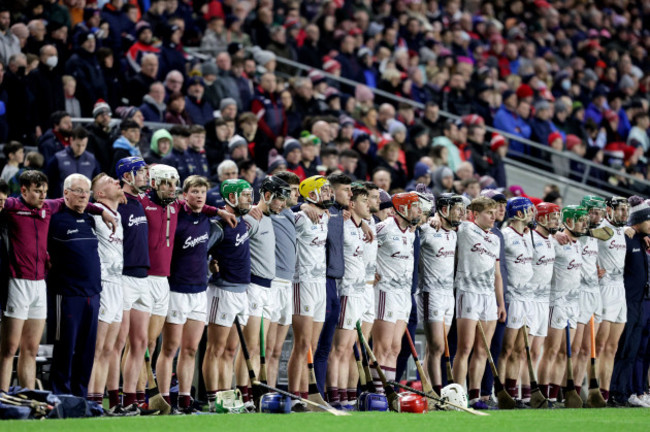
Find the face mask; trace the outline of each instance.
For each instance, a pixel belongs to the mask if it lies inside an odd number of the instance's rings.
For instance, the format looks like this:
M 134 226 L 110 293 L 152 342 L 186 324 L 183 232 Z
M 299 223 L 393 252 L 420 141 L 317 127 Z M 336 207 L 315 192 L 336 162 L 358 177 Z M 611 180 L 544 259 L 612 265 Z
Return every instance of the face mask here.
M 561 83 L 562 90 L 569 91 L 571 87 L 571 81 L 567 80 L 563 80 Z
M 58 57 L 56 56 L 50 56 L 45 62 L 46 65 L 51 68 L 55 68 L 57 66 L 58 62 Z

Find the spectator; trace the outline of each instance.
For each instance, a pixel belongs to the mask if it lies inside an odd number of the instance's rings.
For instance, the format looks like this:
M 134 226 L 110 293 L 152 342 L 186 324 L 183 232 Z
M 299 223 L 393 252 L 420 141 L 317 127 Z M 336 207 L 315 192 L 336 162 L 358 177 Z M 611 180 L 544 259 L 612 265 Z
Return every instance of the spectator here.
M 20 40 L 10 31 L 11 19 L 10 10 L 3 4 L 0 8 L 0 61 L 3 65 L 7 65 L 11 56 L 21 52 Z
M 225 160 L 219 164 L 216 171 L 218 180 L 213 188 L 209 189 L 207 193 L 206 202 L 209 205 L 216 207 L 223 207 L 225 203 L 220 193 L 220 187 L 222 182 L 229 179 L 237 179 L 239 176 L 239 171 L 236 163 L 231 160 Z
M 432 176 L 432 180 L 433 186 L 432 191 L 435 196 L 439 196 L 440 194 L 454 192 L 453 188 L 454 176 L 453 171 L 448 167 L 438 167 L 433 173 Z
M 31 170 L 36 170 L 41 171 L 44 165 L 44 161 L 43 157 L 39 152 L 35 151 L 31 151 L 26 154 L 23 168 L 20 168 L 16 174 L 7 182 L 9 187 L 10 196 L 15 197 L 20 197 L 20 176 L 24 171 Z
M 201 40 L 200 47 L 202 51 L 207 52 L 213 55 L 216 55 L 227 50 L 228 45 L 227 34 L 224 24 L 224 18 L 219 16 L 214 16 L 208 21 L 206 30 Z
M 205 149 L 209 167 L 211 167 L 211 173 L 210 178 L 216 178 L 216 168 L 219 163 L 225 159 L 225 155 L 227 151 L 227 145 L 229 137 L 229 129 L 224 119 L 222 118 L 218 118 L 208 124 L 212 126 L 206 126 L 206 140 Z
M 107 40 L 108 45 L 118 56 L 123 52 L 122 39 L 123 35 L 130 34 L 135 27 L 135 23 L 129 20 L 128 16 L 123 10 L 122 5 L 125 3 L 124 0 L 111 0 L 105 4 L 101 12 L 101 19 L 108 22 L 110 30 Z
M 335 58 L 341 65 L 341 76 L 354 81 L 365 82 L 361 65 L 355 53 L 355 38 L 350 34 L 344 36 L 341 41 L 339 54 Z
M 27 25 L 30 34 L 22 51 L 25 53 L 29 53 L 37 55 L 39 54 L 40 50 L 45 44 L 46 29 L 45 24 L 42 19 L 32 19 Z
M 164 83 L 165 89 L 167 96 L 171 95 L 173 93 L 181 93 L 183 89 L 184 81 L 184 76 L 178 71 L 171 71 L 166 75 Z
M 406 187 L 406 191 L 415 191 L 418 184 L 423 184 L 428 187 L 431 183 L 431 172 L 429 167 L 426 163 L 422 162 L 417 162 L 414 166 L 413 175 L 413 179 L 408 183 Z
M 466 89 L 466 82 L 461 74 L 457 73 L 451 76 L 448 86 L 443 89 L 442 109 L 456 115 L 463 116 L 471 113 L 471 99 Z
M 16 141 L 12 141 L 4 145 L 3 151 L 6 161 L 6 163 L 2 170 L 0 177 L 3 181 L 7 182 L 19 172 L 20 166 L 24 160 L 24 149 L 22 144 Z
M 302 150 L 301 145 L 299 141 L 293 138 L 287 138 L 284 144 L 283 149 L 283 156 L 286 161 L 287 165 L 287 170 L 297 175 L 302 181 L 307 177 L 301 164 L 302 154 Z
M 96 41 L 95 37 L 92 33 L 84 32 L 78 35 L 78 40 L 79 47 L 66 63 L 65 68 L 66 74 L 73 76 L 76 80 L 80 87 L 78 94 L 83 116 L 90 116 L 95 102 L 101 98 L 106 98 L 107 94 L 107 89 L 102 70 L 95 55 Z
M 36 123 L 42 130 L 46 130 L 49 125 L 49 117 L 52 112 L 64 109 L 76 117 L 81 117 L 79 102 L 78 99 L 75 107 L 77 111 L 68 111 L 68 107 L 67 98 L 64 100 L 64 92 L 65 82 L 62 86 L 62 77 L 57 66 L 59 62 L 57 50 L 54 45 L 46 44 L 39 49 L 39 64 L 37 68 L 28 75 L 28 86 L 34 97 Z M 74 90 L 72 96 L 74 99 Z
M 647 163 L 647 155 L 650 150 L 650 138 L 647 132 L 650 127 L 650 115 L 646 112 L 640 112 L 633 117 L 633 126 L 630 131 L 627 141 L 627 144 L 637 147 L 641 147 L 643 150 L 643 155 L 639 158 L 643 163 Z
M 126 90 L 129 102 L 132 105 L 138 106 L 142 104 L 143 97 L 149 92 L 150 86 L 157 80 L 159 63 L 158 58 L 154 53 L 148 53 L 142 56 L 141 65 L 141 69 L 128 81 Z
M 245 180 L 252 186 L 254 193 L 254 202 L 259 202 L 261 196 L 260 193 L 260 188 L 262 181 L 265 176 L 258 173 L 258 169 L 254 161 L 249 159 L 245 159 L 238 162 L 239 177 Z
M 112 115 L 110 107 L 105 101 L 100 99 L 95 104 L 93 108 L 93 115 L 94 121 L 86 127 L 89 133 L 88 142 L 88 151 L 94 155 L 100 167 L 100 170 L 104 172 L 111 172 L 113 168 L 110 166 L 112 162 L 112 130 L 110 123 Z
M 204 88 L 205 90 L 203 79 L 199 76 L 193 76 L 188 82 L 187 94 L 185 104 L 185 109 L 190 120 L 190 124 L 204 125 L 213 118 L 213 113 L 214 109 L 204 98 Z
M 65 111 L 70 113 L 71 117 L 76 118 L 81 118 L 82 116 L 79 100 L 75 97 L 77 81 L 70 75 L 65 75 L 62 77 L 63 87 L 63 91 L 65 103 Z
M 122 102 L 123 78 L 119 69 L 115 64 L 115 60 L 114 55 L 110 48 L 102 47 L 97 50 L 97 58 L 103 75 L 106 88 L 106 100 L 110 107 L 118 107 Z
M 141 156 L 141 152 L 139 146 L 140 137 L 141 133 L 141 129 L 138 123 L 133 120 L 123 120 L 120 124 L 120 131 L 121 135 L 113 142 L 113 160 L 111 164 L 112 169 L 111 170 L 112 174 L 115 174 L 115 167 L 117 162 L 121 159 L 132 156 Z
M 220 83 L 217 79 L 218 69 L 213 61 L 205 61 L 201 66 L 201 72 L 204 82 L 205 89 L 204 92 L 204 99 L 214 107 L 218 107 L 222 96 L 221 95 Z
M 153 44 L 153 34 L 151 26 L 148 22 L 144 20 L 137 23 L 135 27 L 136 42 L 128 49 L 125 56 L 131 69 L 135 73 L 141 72 L 141 66 L 142 58 L 146 53 L 159 54 L 161 50 Z
M 485 126 L 484 119 L 477 115 L 473 114 L 462 118 L 468 128 L 467 137 L 467 143 L 470 154 L 470 159 L 473 165 L 475 171 L 479 176 L 488 175 L 490 170 L 489 161 L 492 155 L 488 147 L 485 142 L 485 135 L 486 131 Z
M 190 175 L 197 175 L 205 177 L 209 177 L 209 167 L 205 149 L 206 131 L 204 127 L 200 125 L 193 125 L 189 127 L 189 147 L 187 151 L 187 156 L 190 162 Z
M 598 85 L 594 91 L 592 101 L 586 108 L 584 121 L 593 120 L 596 125 L 600 125 L 603 118 L 604 113 L 608 108 L 607 103 L 607 99 L 608 89 L 603 85 Z
M 26 70 L 27 64 L 26 56 L 22 53 L 17 53 L 9 56 L 7 70 L 3 78 L 3 86 L 6 90 L 7 94 L 7 106 L 11 108 L 7 112 L 7 123 L 11 126 L 7 137 L 11 140 L 17 140 L 26 143 L 33 143 L 35 139 L 36 118 L 30 108 L 33 103 L 34 97 L 28 86 L 28 79 Z M 36 128 L 37 136 L 42 133 L 42 129 Z M 3 14 L 0 13 L 0 20 Z
M 162 161 L 163 164 L 174 167 L 178 172 L 180 180 L 179 181 L 180 185 L 191 173 L 191 161 L 188 155 L 188 150 L 190 133 L 188 127 L 178 125 L 172 127 L 169 131 L 172 136 L 172 150 Z
M 518 99 L 518 94 L 510 90 L 506 90 L 502 96 L 502 105 L 494 116 L 494 127 L 498 129 L 519 137 L 529 139 L 531 135 L 531 129 L 527 122 L 527 118 L 522 118 L 520 114 Z M 510 150 L 516 153 L 523 154 L 526 148 L 525 144 L 516 141 L 510 142 Z M 523 105 L 524 108 L 529 105 L 527 103 Z
M 530 121 L 531 129 L 531 137 L 533 141 L 540 143 L 544 143 L 548 142 L 548 136 L 553 132 L 558 131 L 557 127 L 552 123 L 552 109 L 550 103 L 545 100 L 540 100 L 535 103 L 535 111 L 534 118 Z M 561 136 L 562 132 L 560 132 Z
M 162 128 L 153 133 L 150 146 L 150 150 L 144 158 L 145 162 L 149 165 L 162 163 L 163 158 L 167 156 L 171 151 L 173 138 L 167 129 Z
M 400 147 L 396 142 L 392 141 L 384 145 L 378 152 L 378 165 L 386 168 L 389 170 L 391 178 L 390 186 L 393 188 L 398 188 L 402 189 L 406 187 L 406 173 L 402 164 L 399 160 Z
M 149 91 L 150 92 L 143 97 L 143 102 L 139 109 L 141 111 L 145 121 L 162 123 L 165 119 L 166 110 L 165 97 L 165 90 L 163 84 L 158 81 L 151 84 Z
M 234 135 L 228 142 L 228 146 L 229 158 L 235 162 L 238 163 L 249 158 L 248 144 L 242 136 L 238 135 Z
M 314 68 L 320 67 L 322 63 L 321 59 L 323 53 L 320 52 L 318 46 L 320 35 L 320 31 L 317 25 L 313 24 L 309 24 L 305 28 L 306 37 L 303 41 L 303 45 L 298 49 L 298 61 L 307 66 Z
M 167 103 L 167 111 L 165 115 L 165 122 L 167 123 L 183 125 L 188 125 L 192 122 L 186 110 L 186 98 L 181 92 L 175 92 L 170 94 Z
M 253 101 L 251 111 L 259 117 L 259 123 L 258 127 L 264 136 L 264 144 L 265 148 L 278 147 L 287 134 L 287 124 L 280 98 L 276 91 L 277 82 L 274 74 L 267 72 L 261 78 L 256 97 Z
M 181 39 L 183 34 L 182 21 L 177 18 L 172 18 L 163 29 L 162 34 L 163 41 L 160 54 L 160 65 L 158 75 L 160 77 L 166 76 L 170 70 L 176 70 L 185 73 L 187 61 L 185 54 L 181 46 Z
M 88 133 L 83 127 L 77 126 L 72 131 L 70 145 L 66 148 L 57 152 L 49 162 L 46 169 L 50 186 L 49 195 L 56 198 L 63 196 L 64 181 L 67 177 L 73 174 L 80 174 L 88 178 L 93 178 L 101 172 L 98 164 L 93 154 L 86 151 L 88 140 Z
M 70 138 L 72 130 L 72 123 L 70 115 L 64 111 L 56 111 L 50 115 L 50 123 L 52 128 L 47 130 L 39 139 L 38 144 L 39 151 L 43 156 L 47 165 L 54 155 L 54 154 L 70 144 Z
M 244 109 L 240 95 L 238 83 L 236 78 L 232 72 L 232 64 L 231 57 L 227 52 L 219 53 L 216 58 L 216 62 L 218 70 L 218 80 L 220 83 L 221 92 L 220 93 L 222 99 L 227 97 L 232 98 L 237 102 L 238 109 L 240 110 Z
M 271 40 L 266 48 L 277 56 L 293 61 L 297 61 L 297 54 L 291 45 L 287 43 L 287 36 L 285 27 L 281 26 L 273 26 L 270 32 Z M 293 76 L 297 74 L 297 70 L 293 67 L 281 63 L 276 68 L 276 70 L 280 75 Z

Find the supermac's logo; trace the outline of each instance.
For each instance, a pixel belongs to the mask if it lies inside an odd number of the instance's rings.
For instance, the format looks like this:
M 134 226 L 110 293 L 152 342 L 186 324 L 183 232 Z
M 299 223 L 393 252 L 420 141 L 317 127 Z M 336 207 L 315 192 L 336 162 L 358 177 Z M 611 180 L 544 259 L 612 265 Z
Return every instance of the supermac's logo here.
M 555 258 L 548 258 L 544 256 L 542 256 L 536 261 L 535 265 L 539 266 L 544 265 L 551 265 L 555 262 Z
M 441 247 L 436 254 L 435 257 L 439 258 L 442 257 L 454 257 L 455 255 L 455 250 L 445 250 L 445 248 L 443 247 Z
M 243 234 L 237 234 L 235 241 L 235 247 L 238 247 L 246 241 L 249 237 L 248 231 Z
M 310 244 L 313 246 L 317 246 L 318 247 L 322 246 L 326 244 L 326 239 L 323 239 L 313 238 Z
M 575 260 L 571 260 L 568 265 L 567 268 L 569 270 L 578 269 L 582 267 L 582 263 L 576 263 L 576 261 Z
M 480 255 L 484 255 L 484 254 L 495 259 L 497 258 L 496 255 L 487 249 L 480 243 L 475 243 L 472 247 L 470 251 L 479 253 Z
M 527 264 L 531 262 L 533 258 L 531 257 L 524 257 L 523 254 L 519 254 L 514 261 L 515 264 Z
M 188 236 L 183 245 L 183 249 L 192 248 L 199 244 L 200 244 L 204 243 L 208 241 L 209 237 L 208 233 L 206 233 L 196 238 L 192 238 L 192 236 Z
M 146 216 L 141 216 L 135 217 L 132 213 L 129 217 L 128 224 L 129 227 L 136 226 L 147 222 Z
M 614 250 L 624 250 L 626 249 L 626 245 L 617 243 L 616 240 L 612 240 L 608 248 Z

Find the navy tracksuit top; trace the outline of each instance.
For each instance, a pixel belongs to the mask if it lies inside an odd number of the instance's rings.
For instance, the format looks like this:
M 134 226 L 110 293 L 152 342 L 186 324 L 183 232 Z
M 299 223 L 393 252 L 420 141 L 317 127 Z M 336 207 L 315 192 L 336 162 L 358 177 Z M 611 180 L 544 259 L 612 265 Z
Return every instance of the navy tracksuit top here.
M 195 213 L 185 204 L 179 211 L 174 243 L 169 281 L 171 291 L 182 293 L 197 293 L 205 291 L 207 287 L 207 257 L 210 228 L 209 217 L 202 213 Z
M 144 209 L 142 205 L 136 198 L 129 194 L 125 194 L 128 203 L 119 205 L 118 210 L 121 216 L 124 235 L 123 249 L 124 259 L 123 275 L 139 278 L 143 278 L 147 276 L 147 272 L 150 266 L 148 243 L 148 224 Z

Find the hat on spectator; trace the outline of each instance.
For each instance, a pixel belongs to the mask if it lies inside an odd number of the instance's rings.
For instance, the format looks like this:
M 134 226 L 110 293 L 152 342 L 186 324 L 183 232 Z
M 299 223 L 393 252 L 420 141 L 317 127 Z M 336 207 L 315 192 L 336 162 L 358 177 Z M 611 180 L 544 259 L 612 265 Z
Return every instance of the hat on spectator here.
M 210 75 L 218 75 L 218 69 L 216 65 L 213 61 L 207 61 L 201 65 L 201 72 L 204 77 Z
M 591 69 L 585 69 L 583 73 L 583 80 L 582 78 L 583 83 L 586 83 L 590 81 L 598 81 L 598 75 Z
M 328 73 L 332 74 L 336 71 L 341 69 L 341 65 L 338 61 L 333 59 L 330 59 L 323 63 L 323 70 Z
M 121 106 L 116 109 L 116 113 L 121 119 L 125 120 L 132 119 L 135 114 L 139 111 L 139 108 L 138 108 L 134 106 Z
M 481 189 L 494 189 L 497 187 L 496 182 L 494 178 L 488 175 L 483 175 L 485 176 L 481 176 L 479 180 L 479 184 Z
M 24 38 L 28 38 L 29 36 L 29 31 L 27 26 L 23 23 L 17 23 L 13 25 L 12 25 L 10 30 L 12 34 L 21 39 Z
M 93 108 L 92 114 L 94 118 L 102 114 L 107 114 L 111 115 L 111 109 L 109 105 L 102 99 L 98 99 Z
M 609 94 L 609 89 L 604 85 L 600 84 L 598 85 L 597 85 L 594 91 L 593 97 L 596 98 L 596 97 L 607 96 L 608 92 Z
M 392 200 L 390 194 L 388 194 L 385 190 L 381 189 L 379 189 L 380 206 L 380 210 L 382 210 L 393 207 L 392 206 Z
M 515 196 L 526 196 L 522 187 L 518 185 L 513 185 L 508 188 L 508 190 Z
M 558 132 L 557 131 L 549 134 L 547 139 L 548 145 L 552 145 L 553 142 L 558 139 L 562 140 L 562 135 Z
M 140 20 L 135 26 L 135 28 L 136 36 L 139 37 L 141 33 L 145 30 L 152 30 L 152 28 L 150 24 L 146 21 L 144 20 Z
M 628 220 L 628 224 L 630 226 L 639 224 L 648 220 L 650 220 L 650 206 L 647 200 L 643 200 L 643 198 L 636 196 L 631 196 L 628 200 L 631 206 L 630 210 L 630 214 Z
M 490 147 L 491 151 L 495 152 L 501 147 L 507 145 L 507 142 L 505 138 L 501 134 L 497 133 L 493 133 L 490 142 Z
M 235 148 L 242 146 L 246 147 L 248 146 L 248 142 L 240 135 L 234 135 L 230 140 L 228 143 L 228 150 L 231 154 Z
M 617 121 L 619 118 L 618 114 L 613 110 L 610 109 L 605 111 L 603 116 L 606 120 L 610 122 Z
M 279 154 L 276 149 L 272 149 L 269 153 L 268 160 L 268 166 L 267 173 L 271 173 L 280 167 L 284 165 L 286 167 L 287 163 L 285 159 Z
M 314 86 L 326 81 L 326 80 L 325 76 L 319 71 L 317 70 L 313 70 L 309 72 L 308 76 Z
M 367 55 L 372 55 L 372 51 L 368 48 L 366 47 L 362 47 L 358 50 L 357 54 L 357 58 L 362 58 Z
M 187 86 L 188 88 L 194 85 L 198 85 L 205 86 L 205 84 L 202 77 L 198 75 L 196 75 L 191 77 L 190 77 L 187 82 Z
M 326 103 L 335 98 L 339 98 L 340 97 L 340 93 L 339 92 L 336 88 L 332 87 L 328 87 L 324 93 Z
M 81 45 L 90 39 L 94 39 L 95 38 L 94 34 L 88 31 L 83 31 L 78 34 L 77 38 L 77 42 L 80 46 Z
M 505 101 L 509 98 L 514 95 L 516 95 L 515 91 L 511 90 L 512 89 L 508 89 L 504 91 L 502 95 L 502 100 Z
M 577 136 L 573 134 L 568 134 L 566 137 L 566 149 L 570 151 L 577 145 L 582 144 L 582 140 Z
M 462 117 L 462 122 L 467 126 L 477 126 L 484 125 L 484 120 L 480 115 L 476 114 L 469 114 Z
M 535 7 L 542 9 L 547 9 L 551 8 L 551 5 L 545 0 L 535 0 L 534 3 Z
M 270 62 L 276 60 L 276 55 L 272 52 L 268 50 L 260 50 L 254 54 L 254 58 L 255 62 L 259 65 L 264 66 Z
M 240 20 L 236 15 L 232 14 L 228 14 L 225 19 L 225 27 L 228 28 L 233 24 L 240 21 Z
M 373 93 L 368 86 L 362 84 L 358 84 L 355 89 L 355 98 L 359 102 L 364 102 L 373 101 L 374 99 L 374 95 Z
M 397 120 L 392 120 L 389 125 L 388 131 L 390 136 L 393 137 L 398 133 L 401 132 L 406 132 L 407 130 L 406 126 L 401 122 Z
M 441 168 L 440 175 L 440 179 L 442 179 L 448 177 L 454 177 L 454 174 L 450 167 L 444 166 Z
M 551 107 L 550 103 L 546 100 L 545 99 L 541 99 L 537 101 L 536 101 L 534 105 L 534 108 L 536 112 L 543 110 L 550 109 Z
M 496 189 L 485 189 L 480 192 L 480 196 L 486 197 L 491 199 L 497 202 L 504 203 L 508 200 L 507 199 L 505 195 L 498 190 Z
M 236 101 L 232 98 L 225 98 L 220 101 L 219 110 L 222 110 L 229 106 L 234 105 L 236 105 Z
M 585 108 L 584 107 L 582 103 L 583 102 L 578 101 L 574 101 L 572 105 L 572 111 L 576 112 L 574 111 L 578 110 Z
M 300 144 L 296 139 L 292 138 L 287 138 L 284 143 L 283 150 L 283 155 L 285 158 L 289 155 L 288 154 L 297 149 L 300 150 L 302 148 Z
M 423 135 L 428 133 L 428 132 L 427 128 L 422 125 L 418 124 L 417 124 L 413 126 L 412 127 L 410 131 L 410 136 L 413 140 Z
M 351 117 L 346 115 L 342 115 L 340 116 L 339 117 L 339 122 L 342 128 L 343 127 L 350 126 L 354 126 L 355 124 L 355 120 Z M 340 96 L 340 93 L 337 92 L 337 96 Z
M 370 141 L 370 137 L 367 133 L 361 132 L 354 138 L 354 147 L 356 147 L 361 143 L 365 141 Z
M 555 113 L 559 113 L 568 111 L 568 107 L 569 108 L 566 103 L 562 100 L 557 100 L 554 105 L 555 111 Z
M 232 56 L 236 54 L 239 51 L 244 49 L 244 47 L 242 43 L 238 42 L 231 42 L 230 44 L 229 42 L 227 49 L 228 53 Z
M 413 177 L 414 179 L 418 179 L 420 177 L 427 175 L 431 172 L 429 167 L 426 163 L 422 162 L 417 162 L 414 167 Z
M 623 75 L 619 82 L 618 87 L 618 88 L 622 90 L 622 89 L 633 88 L 635 85 L 634 79 L 628 75 L 626 74 L 627 75 Z
M 527 84 L 521 84 L 517 89 L 516 93 L 518 98 L 521 99 L 534 96 L 534 93 L 531 87 Z

